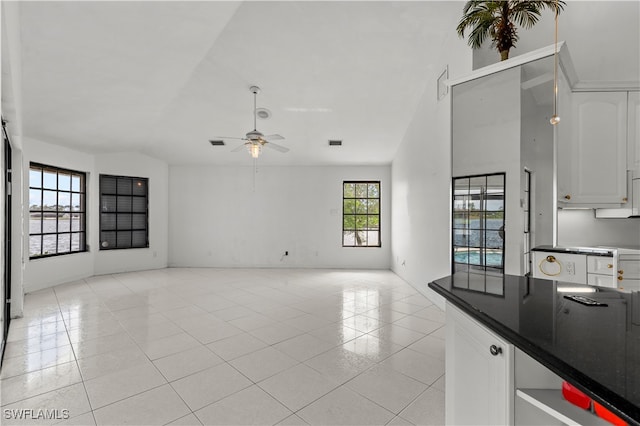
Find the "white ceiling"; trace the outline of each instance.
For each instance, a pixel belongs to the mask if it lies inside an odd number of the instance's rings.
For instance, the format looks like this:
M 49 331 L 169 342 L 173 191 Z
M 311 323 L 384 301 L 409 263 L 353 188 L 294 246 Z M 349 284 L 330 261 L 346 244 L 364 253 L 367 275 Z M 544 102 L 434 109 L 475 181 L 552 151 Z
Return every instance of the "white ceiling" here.
M 262 87 L 257 106 L 270 109 L 272 118 L 258 121 L 258 129 L 266 134 L 279 133 L 287 139 L 277 143 L 291 149 L 285 154 L 266 149 L 259 161 L 263 164 L 386 164 L 392 160 L 425 90 L 435 90 L 435 77 L 443 70 L 444 40 L 457 38 L 455 27 L 463 9 L 463 1 L 371 2 L 314 2 L 310 1 L 256 2 L 176 2 L 154 1 L 132 2 L 20 2 L 19 7 L 21 38 L 21 91 L 23 136 L 94 153 L 130 151 L 142 152 L 174 164 L 252 164 L 247 152 L 229 152 L 241 143 L 228 139 L 225 147 L 211 147 L 207 141 L 217 136 L 242 136 L 253 128 L 251 84 Z M 637 64 L 625 68 L 601 59 L 586 47 L 569 45 L 575 63 L 588 70 L 581 78 L 616 80 L 615 73 L 623 69 L 626 75 L 639 72 Z M 621 21 L 622 34 L 601 20 L 595 28 L 578 16 L 573 21 L 584 27 L 585 35 L 616 51 L 621 46 L 610 41 L 626 37 L 637 50 L 638 16 Z M 343 139 L 344 147 L 329 149 L 327 139 Z M 604 1 L 590 12 L 602 17 Z M 10 99 L 3 96 L 3 110 L 11 110 Z M 630 59 L 638 61 L 637 52 L 631 51 Z M 635 23 L 635 32 L 625 28 Z
M 212 148 L 207 140 L 219 136 L 242 136 L 253 128 L 253 97 L 248 88 L 254 83 L 262 88 L 257 104 L 272 111 L 272 118 L 258 121 L 258 129 L 266 134 L 279 133 L 287 139 L 278 143 L 291 149 L 288 154 L 266 149 L 260 161 L 264 164 L 381 164 L 390 163 L 428 83 L 435 86 L 432 77 L 445 37 L 456 37 L 452 31 L 462 4 L 457 2 L 306 2 L 25 2 L 20 4 L 22 51 L 22 88 L 24 136 L 91 152 L 139 151 L 175 163 L 252 164 L 247 152 L 229 152 L 242 142 L 227 140 L 228 146 Z M 343 139 L 344 147 L 328 148 L 328 139 Z

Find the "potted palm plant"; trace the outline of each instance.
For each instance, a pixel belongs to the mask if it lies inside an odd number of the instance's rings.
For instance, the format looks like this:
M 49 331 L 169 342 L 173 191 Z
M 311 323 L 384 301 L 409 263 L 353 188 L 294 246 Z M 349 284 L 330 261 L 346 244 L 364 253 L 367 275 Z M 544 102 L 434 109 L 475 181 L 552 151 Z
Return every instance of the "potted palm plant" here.
M 466 3 L 463 10 L 464 14 L 457 27 L 458 36 L 464 38 L 465 29 L 470 28 L 468 43 L 474 50 L 480 48 L 487 37 L 492 37 L 492 47 L 498 50 L 502 60 L 508 59 L 510 50 L 518 40 L 518 36 L 516 24 L 525 29 L 531 28 L 539 21 L 542 11 L 547 8 L 557 14 L 564 8 L 565 2 L 558 0 L 544 0 L 540 1 L 518 0 L 495 1 L 473 0 Z

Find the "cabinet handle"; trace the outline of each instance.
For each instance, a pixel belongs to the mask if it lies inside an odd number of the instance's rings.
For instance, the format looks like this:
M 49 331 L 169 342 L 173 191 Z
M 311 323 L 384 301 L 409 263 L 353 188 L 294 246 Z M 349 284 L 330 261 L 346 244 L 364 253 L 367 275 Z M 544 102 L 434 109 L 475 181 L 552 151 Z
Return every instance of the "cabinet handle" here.
M 490 353 L 494 356 L 496 356 L 502 353 L 502 348 L 495 345 L 491 345 L 489 349 L 490 349 Z
M 628 198 L 627 197 L 623 197 L 625 198 L 622 198 L 623 203 L 627 203 L 628 202 Z
M 609 264 L 608 263 L 607 268 L 612 269 L 613 268 L 613 264 Z
M 621 275 L 625 272 L 623 270 L 619 270 L 618 273 L 619 274 Z
M 571 195 L 568 194 L 563 197 L 568 200 L 572 199 L 571 198 Z
M 623 280 L 623 276 L 619 275 L 617 278 L 618 281 L 622 281 Z

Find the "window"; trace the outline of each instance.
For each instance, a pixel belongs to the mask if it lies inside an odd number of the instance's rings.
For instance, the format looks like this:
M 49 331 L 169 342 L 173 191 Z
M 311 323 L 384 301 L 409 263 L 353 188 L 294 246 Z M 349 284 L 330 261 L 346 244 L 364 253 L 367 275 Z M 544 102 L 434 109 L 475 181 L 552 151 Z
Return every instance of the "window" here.
M 135 248 L 149 248 L 148 237 L 148 179 L 146 178 L 100 175 L 100 250 L 105 250 Z
M 505 220 L 504 208 L 505 202 L 505 173 L 486 175 L 454 178 L 453 217 L 453 271 L 466 271 L 470 269 L 479 269 L 499 271 L 504 270 L 504 244 L 505 232 L 504 228 Z
M 86 230 L 85 187 L 86 177 L 85 173 L 35 163 L 31 163 L 29 174 L 29 254 L 31 259 L 86 251 Z
M 342 243 L 343 247 L 381 247 L 380 230 L 380 181 L 374 181 L 357 182 L 353 181 L 347 181 L 343 183 L 343 230 Z

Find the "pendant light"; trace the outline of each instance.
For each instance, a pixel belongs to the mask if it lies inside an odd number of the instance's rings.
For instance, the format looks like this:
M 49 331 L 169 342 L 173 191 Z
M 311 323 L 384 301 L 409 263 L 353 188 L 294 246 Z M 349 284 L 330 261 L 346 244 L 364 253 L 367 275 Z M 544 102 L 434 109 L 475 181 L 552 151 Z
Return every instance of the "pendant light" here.
M 557 108 L 558 102 L 558 26 L 559 4 L 559 0 L 555 0 L 555 21 L 554 50 L 554 72 L 553 91 L 554 89 L 553 98 L 553 114 L 550 120 L 551 125 L 557 125 L 560 121 Z

